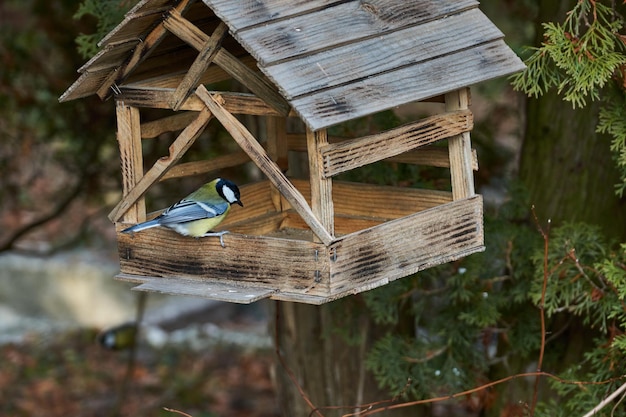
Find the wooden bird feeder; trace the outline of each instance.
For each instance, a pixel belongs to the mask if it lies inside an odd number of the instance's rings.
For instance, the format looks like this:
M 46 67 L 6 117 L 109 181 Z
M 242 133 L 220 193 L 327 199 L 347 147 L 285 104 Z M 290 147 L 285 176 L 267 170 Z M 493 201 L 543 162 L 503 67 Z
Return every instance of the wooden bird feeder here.
M 124 196 L 108 217 L 116 224 L 121 272 L 117 278 L 138 283 L 137 290 L 200 296 L 246 304 L 262 298 L 319 304 L 380 286 L 424 269 L 484 250 L 482 197 L 474 193 L 473 172 L 478 165 L 469 140 L 473 122 L 467 86 L 524 69 L 522 62 L 504 43 L 502 33 L 481 13 L 476 0 L 377 0 L 361 1 L 313 0 L 290 2 L 279 0 L 142 0 L 128 13 L 123 21 L 100 42 L 101 51 L 79 70 L 83 75 L 61 96 L 61 102 L 96 94 L 102 99 L 115 98 Z M 267 180 L 240 186 L 245 208 L 235 207 L 220 228 L 229 230 L 222 249 L 217 238 L 189 238 L 159 227 L 131 235 L 119 233 L 123 228 L 146 219 L 144 195 L 156 182 L 201 173 L 207 180 L 219 176 L 219 170 L 253 161 Z M 379 186 L 337 181 L 334 176 L 382 160 L 450 168 L 451 191 Z M 330 139 L 326 128 L 415 101 L 439 104 L 437 113 L 392 129 L 346 140 Z M 224 126 L 241 150 L 202 161 L 177 163 L 213 118 Z M 168 154 L 149 167 L 143 167 L 142 142 L 166 132 L 178 132 Z M 289 177 L 288 152 L 307 152 L 309 179 Z M 251 115 L 265 118 L 267 140 L 259 141 L 235 115 Z M 216 91 L 215 84 L 232 78 L 250 92 Z M 285 120 L 299 117 L 306 127 L 306 134 L 287 133 Z M 167 109 L 172 114 L 145 123 L 140 116 L 147 109 Z

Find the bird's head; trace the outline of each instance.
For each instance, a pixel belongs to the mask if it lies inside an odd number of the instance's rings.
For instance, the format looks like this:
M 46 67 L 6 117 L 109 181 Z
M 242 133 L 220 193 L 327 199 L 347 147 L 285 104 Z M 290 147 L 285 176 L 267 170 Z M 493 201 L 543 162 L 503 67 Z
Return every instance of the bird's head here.
M 231 204 L 235 203 L 243 207 L 243 204 L 240 199 L 240 192 L 237 186 L 232 182 L 225 179 L 217 178 L 216 189 L 218 193 L 223 199 L 227 201 Z

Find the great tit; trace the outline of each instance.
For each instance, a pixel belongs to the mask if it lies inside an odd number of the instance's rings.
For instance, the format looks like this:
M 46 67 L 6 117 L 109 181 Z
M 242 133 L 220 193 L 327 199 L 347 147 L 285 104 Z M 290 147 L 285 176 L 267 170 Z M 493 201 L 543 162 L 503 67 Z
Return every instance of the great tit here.
M 224 248 L 223 235 L 229 231 L 223 231 L 215 233 L 208 233 L 224 220 L 232 204 L 236 203 L 243 207 L 243 204 L 240 200 L 240 191 L 234 183 L 225 179 L 217 178 L 201 187 L 167 209 L 154 219 L 124 229 L 122 233 L 129 233 L 141 231 L 152 227 L 161 226 L 169 228 L 185 236 L 199 237 L 214 236 L 220 236 L 220 245 Z

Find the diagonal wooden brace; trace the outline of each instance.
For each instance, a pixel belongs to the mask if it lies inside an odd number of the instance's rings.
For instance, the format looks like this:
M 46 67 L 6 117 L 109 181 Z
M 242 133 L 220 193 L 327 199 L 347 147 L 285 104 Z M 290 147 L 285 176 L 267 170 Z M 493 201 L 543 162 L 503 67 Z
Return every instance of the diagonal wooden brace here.
M 202 84 L 196 90 L 196 94 L 230 134 L 242 149 L 268 178 L 299 214 L 317 237 L 327 246 L 332 243 L 333 237 L 320 221 L 314 214 L 302 195 L 282 172 L 280 168 L 270 157 L 250 132 L 231 114 L 220 104 L 219 97 L 212 96 Z
M 276 91 L 276 87 L 258 73 L 247 66 L 229 52 L 223 48 L 218 48 L 217 52 L 213 58 L 212 62 L 221 68 L 236 80 L 241 83 L 270 106 L 283 116 L 288 116 L 291 107 L 289 103 Z M 167 17 L 163 22 L 164 27 L 173 34 L 195 49 L 201 51 L 209 40 L 209 36 L 192 23 L 183 17 L 177 10 L 174 9 L 169 12 Z
M 221 22 L 206 43 L 187 72 L 170 99 L 170 105 L 174 111 L 179 110 L 183 103 L 191 94 L 199 84 L 202 76 L 212 62 L 214 58 L 219 51 L 222 42 L 228 32 L 228 29 L 225 23 Z
M 156 182 L 184 155 L 204 129 L 213 116 L 208 109 L 204 109 L 198 114 L 197 118 L 184 129 L 169 148 L 169 156 L 160 158 L 155 163 L 113 209 L 108 216 L 111 221 L 117 222 L 131 206 L 137 202 L 152 185 Z

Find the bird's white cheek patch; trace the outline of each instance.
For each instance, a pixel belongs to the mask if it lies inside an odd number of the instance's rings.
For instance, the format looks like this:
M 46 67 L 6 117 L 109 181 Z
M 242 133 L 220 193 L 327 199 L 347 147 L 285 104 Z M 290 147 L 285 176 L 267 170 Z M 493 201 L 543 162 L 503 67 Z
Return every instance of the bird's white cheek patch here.
M 222 188 L 222 191 L 224 196 L 229 203 L 233 203 L 237 201 L 237 199 L 234 192 L 230 188 L 225 186 L 225 187 Z

